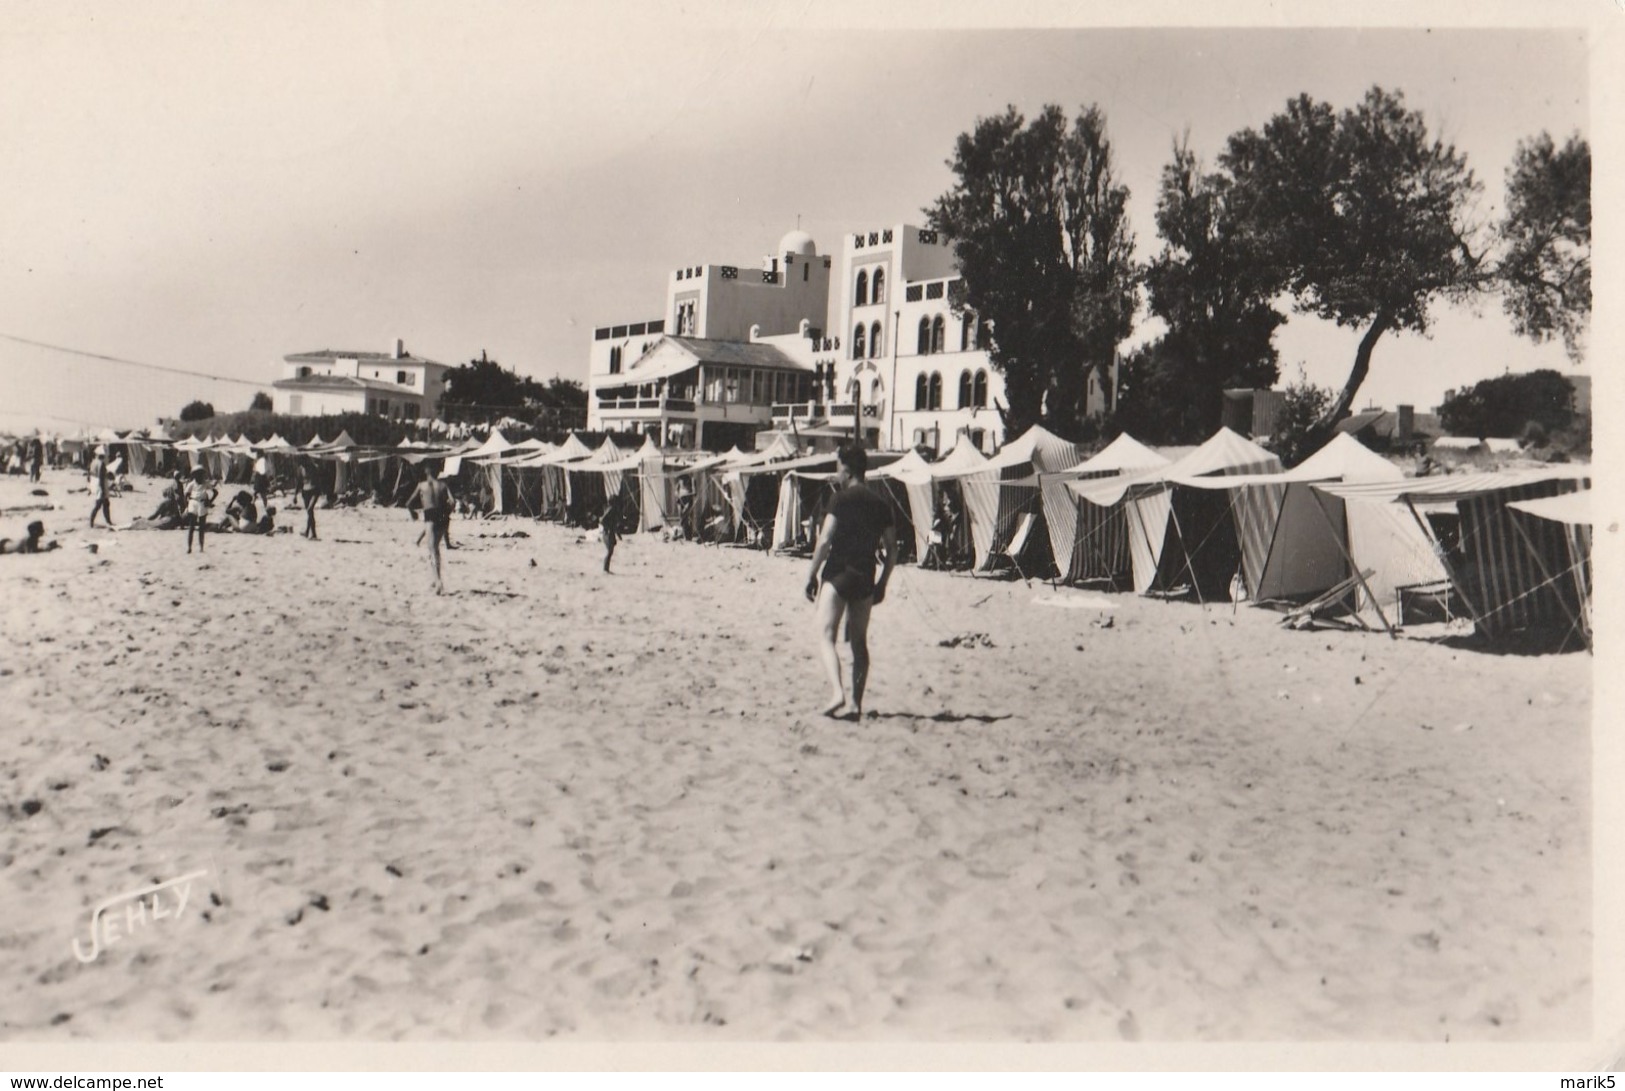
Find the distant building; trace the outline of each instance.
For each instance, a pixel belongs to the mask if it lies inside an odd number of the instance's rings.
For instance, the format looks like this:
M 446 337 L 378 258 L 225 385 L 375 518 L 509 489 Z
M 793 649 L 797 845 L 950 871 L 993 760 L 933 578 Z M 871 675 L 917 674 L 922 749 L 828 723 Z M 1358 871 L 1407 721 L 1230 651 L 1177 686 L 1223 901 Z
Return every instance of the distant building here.
M 293 354 L 283 357 L 282 378 L 273 382 L 273 410 L 279 414 L 315 416 L 350 412 L 372 414 L 401 420 L 435 416 L 450 366 L 406 353 L 403 342 L 397 339 L 392 352 L 368 352 L 329 350 Z
M 906 224 L 847 234 L 838 260 L 820 253 L 812 237 L 798 230 L 787 233 L 758 269 L 703 264 L 676 270 L 668 281 L 661 318 L 596 329 L 589 357 L 589 428 L 642 431 L 664 444 L 714 450 L 754 446 L 741 438 L 745 430 L 771 428 L 803 440 L 850 435 L 857 425 L 870 446 L 897 449 L 920 445 L 946 450 L 962 431 L 987 452 L 1005 439 L 995 403 L 1004 400 L 1003 380 L 988 359 L 989 330 L 972 315 L 952 313 L 949 287 L 958 276 L 951 246 L 935 232 Z M 1104 409 L 1105 395 L 1092 376 L 1087 390 L 1090 411 Z
M 1243 436 L 1263 439 L 1274 435 L 1277 417 L 1285 403 L 1285 392 L 1263 389 L 1229 389 L 1223 391 L 1222 425 Z
M 1424 449 L 1440 436 L 1443 431 L 1438 415 L 1434 413 L 1416 413 L 1412 405 L 1398 405 L 1394 411 L 1372 408 L 1354 414 L 1337 425 L 1337 431 L 1352 435 L 1369 448 L 1380 453 L 1418 452 Z

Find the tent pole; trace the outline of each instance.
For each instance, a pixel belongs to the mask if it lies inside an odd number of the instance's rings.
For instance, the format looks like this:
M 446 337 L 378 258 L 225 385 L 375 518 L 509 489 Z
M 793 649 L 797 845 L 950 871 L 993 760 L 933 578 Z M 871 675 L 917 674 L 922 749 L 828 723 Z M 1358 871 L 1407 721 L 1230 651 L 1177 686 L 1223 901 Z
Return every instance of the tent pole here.
M 1411 499 L 1406 495 L 1403 499 L 1413 518 L 1430 540 L 1435 542 L 1434 550 L 1451 583 L 1461 595 L 1476 626 L 1480 623 L 1481 614 L 1467 593 L 1465 586 L 1450 563 L 1445 551 L 1437 543 L 1431 530 L 1416 510 Z
M 1170 517 L 1173 522 L 1176 533 L 1180 541 L 1181 551 L 1187 562 L 1187 571 L 1191 577 L 1194 590 L 1199 604 L 1205 612 L 1206 604 L 1202 597 L 1199 584 L 1199 580 L 1195 572 L 1193 560 L 1186 545 L 1185 537 L 1177 516 L 1174 503 L 1174 495 L 1172 487 L 1168 487 L 1170 507 Z
M 1590 634 L 1586 631 L 1569 607 L 1557 585 L 1557 579 L 1547 568 L 1533 540 L 1519 523 L 1518 517 L 1509 513 L 1508 517 L 1514 529 L 1520 537 L 1548 583 L 1552 585 L 1554 594 L 1565 614 L 1571 622 L 1571 631 L 1579 630 L 1587 643 L 1588 651 L 1591 647 Z
M 1351 571 L 1366 594 L 1391 639 L 1397 639 L 1397 634 L 1393 626 L 1389 623 L 1377 597 L 1371 590 L 1347 546 L 1339 536 L 1319 492 L 1312 486 L 1308 486 L 1333 540 L 1348 563 Z M 1354 614 L 1358 620 L 1358 609 Z

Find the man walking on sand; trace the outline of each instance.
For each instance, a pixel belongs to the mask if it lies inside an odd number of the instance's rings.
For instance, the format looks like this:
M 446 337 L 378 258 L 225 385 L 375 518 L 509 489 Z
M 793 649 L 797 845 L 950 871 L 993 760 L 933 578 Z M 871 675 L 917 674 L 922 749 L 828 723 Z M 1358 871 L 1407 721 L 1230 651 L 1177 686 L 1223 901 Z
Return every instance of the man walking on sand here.
M 860 445 L 840 450 L 835 478 L 839 491 L 824 518 L 812 559 L 806 587 L 806 597 L 817 605 L 820 658 L 832 691 L 822 710 L 826 716 L 836 716 L 849 703 L 842 683 L 837 641 L 843 616 L 852 653 L 852 718 L 861 719 L 870 663 L 867 636 L 871 606 L 881 603 L 897 557 L 896 533 L 892 513 L 886 501 L 866 487 L 867 453 Z M 877 581 L 875 575 L 877 549 L 884 550 L 883 570 Z
M 452 505 L 450 490 L 438 476 L 434 464 L 426 464 L 427 468 L 424 480 L 418 486 L 408 503 L 409 510 L 421 510 L 425 522 L 429 557 L 435 594 L 444 594 L 441 570 L 441 547 L 449 527 Z

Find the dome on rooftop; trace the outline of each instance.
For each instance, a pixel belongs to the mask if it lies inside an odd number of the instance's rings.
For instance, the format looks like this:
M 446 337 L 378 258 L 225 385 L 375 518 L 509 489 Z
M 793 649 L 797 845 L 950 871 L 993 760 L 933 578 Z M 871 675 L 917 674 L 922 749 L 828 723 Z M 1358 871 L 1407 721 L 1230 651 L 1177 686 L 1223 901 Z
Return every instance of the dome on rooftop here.
M 811 236 L 805 232 L 798 229 L 789 232 L 781 238 L 776 255 L 793 254 L 805 256 L 813 256 L 817 254 L 816 244 Z

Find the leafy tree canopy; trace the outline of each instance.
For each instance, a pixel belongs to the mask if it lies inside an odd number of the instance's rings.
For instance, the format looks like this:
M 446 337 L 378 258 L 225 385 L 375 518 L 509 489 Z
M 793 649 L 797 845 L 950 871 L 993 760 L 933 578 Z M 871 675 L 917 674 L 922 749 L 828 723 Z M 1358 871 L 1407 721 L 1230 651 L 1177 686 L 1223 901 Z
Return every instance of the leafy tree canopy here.
M 1385 332 L 1396 329 L 1426 332 L 1434 299 L 1464 296 L 1476 288 L 1484 260 L 1471 247 L 1468 207 L 1480 188 L 1462 153 L 1429 134 L 1421 113 L 1406 108 L 1402 94 L 1373 87 L 1359 104 L 1340 113 L 1302 94 L 1259 130 L 1247 129 L 1231 136 L 1220 162 L 1231 178 L 1231 204 L 1257 245 L 1263 269 L 1292 296 L 1297 310 L 1364 331 L 1349 376 L 1322 423 L 1328 427 L 1345 416 L 1369 370 L 1372 349 Z
M 1184 403 L 1175 411 L 1207 435 L 1218 425 L 1222 412 L 1222 391 L 1227 387 L 1268 388 L 1280 377 L 1273 333 L 1286 319 L 1271 303 L 1278 290 L 1272 271 L 1243 220 L 1232 209 L 1232 181 L 1222 173 L 1205 173 L 1186 140 L 1175 144 L 1172 161 L 1163 169 L 1156 221 L 1165 246 L 1144 270 L 1151 312 L 1166 322 L 1170 330 L 1154 354 L 1164 369 L 1177 365 L 1182 383 L 1165 392 Z
M 979 119 L 973 131 L 959 136 L 950 166 L 955 176 L 953 187 L 926 210 L 929 223 L 953 242 L 961 276 L 955 286 L 954 305 L 973 311 L 992 328 L 991 361 L 1004 373 L 1007 397 L 1006 428 L 1012 436 L 1041 420 L 1060 435 L 1078 435 L 1085 407 L 1088 375 L 1093 370 L 1107 390 L 1116 346 L 1131 332 L 1138 294 L 1132 235 L 1126 220 L 1127 188 L 1117 182 L 1103 112 L 1088 106 L 1070 123 L 1060 107 L 1049 104 L 1030 122 L 1012 106 L 998 116 Z
M 271 396 L 263 391 L 254 393 L 249 409 L 252 411 L 262 411 L 269 412 L 273 410 L 273 402 Z
M 1544 133 L 1520 144 L 1507 176 L 1507 213 L 1499 228 L 1506 249 L 1500 266 L 1505 286 L 1503 305 L 1518 332 L 1539 342 L 1560 336 L 1571 359 L 1583 358 L 1583 337 L 1591 309 L 1590 245 L 1591 233 L 1591 156 L 1588 143 L 1575 134 L 1558 150 L 1549 134 Z
M 1446 399 L 1440 406 L 1441 424 L 1449 434 L 1476 437 L 1510 437 L 1522 434 L 1528 424 L 1535 424 L 1547 433 L 1567 429 L 1573 419 L 1574 385 L 1556 370 L 1543 369 L 1526 373 L 1501 376 L 1484 380 Z
M 199 400 L 194 400 L 182 408 L 179 415 L 179 420 L 189 422 L 209 419 L 215 416 L 215 410 L 212 404 Z
M 441 405 L 500 409 L 505 408 L 562 408 L 586 406 L 586 391 L 580 383 L 554 378 L 545 384 L 527 376 L 522 376 L 490 359 L 482 351 L 481 358 L 448 370 L 446 377 L 447 387 Z
M 1538 340 L 1560 336 L 1576 358 L 1590 311 L 1590 155 L 1587 143 L 1573 136 L 1560 151 L 1545 133 L 1521 145 L 1509 174 L 1506 218 L 1492 228 L 1480 227 L 1469 216 L 1481 188 L 1462 153 L 1429 133 L 1421 113 L 1407 108 L 1402 93 L 1373 87 L 1358 105 L 1340 112 L 1303 94 L 1260 128 L 1232 134 L 1219 163 L 1229 180 L 1230 205 L 1256 243 L 1261 270 L 1291 297 L 1297 310 L 1363 331 L 1346 381 L 1321 421 L 1322 435 L 1347 414 L 1367 374 L 1375 345 L 1388 330 L 1428 331 L 1434 302 L 1461 300 L 1498 290 L 1518 332 Z

